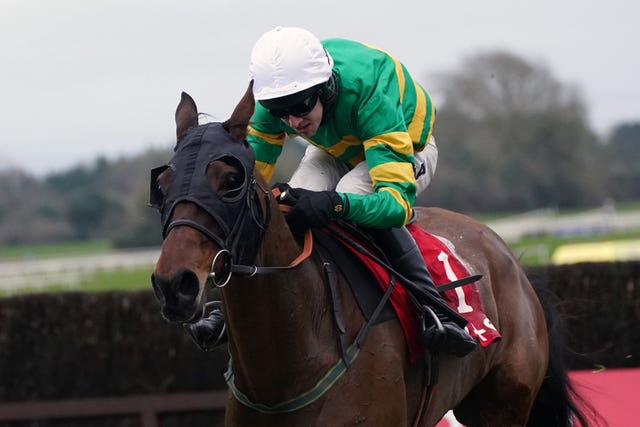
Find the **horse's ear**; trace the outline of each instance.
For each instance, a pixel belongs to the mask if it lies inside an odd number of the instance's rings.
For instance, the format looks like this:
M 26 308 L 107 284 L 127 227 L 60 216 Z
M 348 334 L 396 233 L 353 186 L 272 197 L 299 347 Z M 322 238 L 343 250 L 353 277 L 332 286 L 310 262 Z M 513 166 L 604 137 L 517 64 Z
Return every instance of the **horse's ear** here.
M 252 89 L 253 87 L 253 81 L 252 79 L 245 93 L 235 108 L 231 116 L 224 124 L 225 129 L 230 133 L 232 137 L 238 141 L 242 141 L 246 138 L 248 130 L 247 127 L 254 112 L 255 106 L 255 102 Z
M 192 97 L 185 92 L 181 92 L 181 99 L 178 105 L 175 113 L 176 129 L 176 135 L 178 142 L 190 127 L 194 127 L 198 125 L 198 113 L 196 104 Z

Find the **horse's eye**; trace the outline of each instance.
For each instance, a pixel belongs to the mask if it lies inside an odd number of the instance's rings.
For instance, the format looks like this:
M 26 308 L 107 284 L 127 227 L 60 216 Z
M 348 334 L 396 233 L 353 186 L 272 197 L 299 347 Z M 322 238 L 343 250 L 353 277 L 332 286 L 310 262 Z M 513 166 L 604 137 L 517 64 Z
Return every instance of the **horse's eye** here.
M 225 156 L 209 163 L 206 172 L 207 178 L 212 189 L 223 199 L 231 201 L 241 194 L 245 183 L 245 175 L 241 164 L 238 159 L 232 156 Z
M 225 190 L 231 190 L 235 189 L 240 186 L 241 182 L 241 179 L 238 173 L 230 173 L 225 176 L 224 183 L 223 185 Z
M 222 183 L 220 190 L 221 196 L 225 198 L 232 198 L 238 195 L 242 188 L 243 181 L 241 173 L 232 172 L 224 175 Z

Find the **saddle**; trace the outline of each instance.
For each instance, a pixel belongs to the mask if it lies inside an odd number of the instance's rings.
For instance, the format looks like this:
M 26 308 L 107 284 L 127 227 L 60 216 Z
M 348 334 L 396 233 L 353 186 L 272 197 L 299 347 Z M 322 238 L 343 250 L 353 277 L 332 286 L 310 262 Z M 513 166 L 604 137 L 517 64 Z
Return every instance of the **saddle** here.
M 314 237 L 315 247 L 324 261 L 334 266 L 346 277 L 363 316 L 374 325 L 393 319 L 398 319 L 402 326 L 408 347 L 410 359 L 413 362 L 423 355 L 424 350 L 420 341 L 421 320 L 408 294 L 401 284 L 392 289 L 387 301 L 378 313 L 372 318 L 393 277 L 386 267 L 373 258 L 383 260 L 385 264 L 390 265 L 383 251 L 363 229 L 334 221 L 328 228 L 314 229 Z M 469 333 L 477 339 L 483 347 L 501 338 L 500 334 L 485 315 L 477 288 L 475 283 L 468 283 L 463 286 L 456 285 L 460 278 L 468 278 L 470 273 L 455 253 L 451 243 L 426 232 L 414 224 L 406 226 L 416 241 L 436 285 L 448 307 L 466 319 Z M 345 232 L 350 239 L 335 238 Z M 374 254 L 374 258 L 365 254 L 360 247 L 364 247 L 366 252 Z M 371 286 L 375 282 L 380 286 Z
M 332 263 L 347 278 L 356 301 L 363 315 L 367 321 L 371 320 L 372 315 L 384 294 L 383 287 L 371 285 L 378 282 L 372 270 L 359 258 L 353 248 L 338 240 L 325 229 L 313 228 L 314 246 L 324 261 Z M 372 325 L 381 323 L 398 318 L 391 303 L 387 301 L 379 315 L 372 321 Z M 385 256 L 380 249 L 375 246 L 369 236 L 362 232 L 358 237 L 360 241 L 364 241 L 371 244 L 379 256 Z

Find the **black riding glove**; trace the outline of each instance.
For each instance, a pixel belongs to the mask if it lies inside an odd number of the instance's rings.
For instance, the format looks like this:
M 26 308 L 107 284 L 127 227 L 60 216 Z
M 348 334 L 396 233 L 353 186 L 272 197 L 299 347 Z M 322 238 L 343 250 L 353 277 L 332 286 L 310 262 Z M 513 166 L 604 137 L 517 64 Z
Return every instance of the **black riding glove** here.
M 297 233 L 306 231 L 309 227 L 319 227 L 327 225 L 331 221 L 342 217 L 346 212 L 348 205 L 335 191 L 313 191 L 300 188 L 292 188 L 285 184 L 275 184 L 281 191 L 279 202 L 286 205 L 292 206 L 292 208 L 285 216 L 291 230 Z

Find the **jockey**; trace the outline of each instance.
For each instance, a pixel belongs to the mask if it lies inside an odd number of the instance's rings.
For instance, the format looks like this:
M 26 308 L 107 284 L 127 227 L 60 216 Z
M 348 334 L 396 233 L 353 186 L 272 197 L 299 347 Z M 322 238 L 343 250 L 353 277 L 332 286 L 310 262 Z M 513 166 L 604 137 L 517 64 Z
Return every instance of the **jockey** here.
M 264 34 L 256 43 L 251 54 L 250 69 L 256 103 L 247 139 L 256 154 L 256 167 L 269 181 L 287 136 L 304 138 L 309 143 L 304 156 L 288 184 L 279 185 L 285 195 L 280 202 L 293 205 L 286 217 L 292 231 L 300 232 L 310 227 L 326 225 L 330 220 L 341 219 L 366 227 L 384 248 L 395 269 L 403 276 L 437 299 L 441 298 L 426 267 L 417 245 L 405 226 L 411 220 L 415 197 L 429 185 L 437 164 L 437 147 L 432 133 L 435 116 L 435 108 L 429 95 L 411 76 L 402 63 L 384 51 L 362 43 L 343 39 L 318 40 L 312 33 L 299 28 L 279 27 Z M 439 312 L 446 333 L 440 350 L 461 357 L 476 348 L 476 342 L 465 330 Z M 195 341 L 217 344 L 223 332 L 223 314 L 216 310 L 190 328 Z M 434 333 L 435 325 L 425 331 L 426 346 Z

